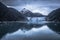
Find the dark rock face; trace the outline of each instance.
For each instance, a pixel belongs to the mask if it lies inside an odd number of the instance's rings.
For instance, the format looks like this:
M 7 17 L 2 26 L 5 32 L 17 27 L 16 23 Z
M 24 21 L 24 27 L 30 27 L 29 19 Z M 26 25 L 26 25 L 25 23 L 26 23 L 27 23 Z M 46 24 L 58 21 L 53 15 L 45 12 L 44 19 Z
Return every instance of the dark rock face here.
M 55 21 L 53 23 L 47 24 L 49 28 L 56 32 L 60 34 L 59 31 L 60 33 L 60 8 L 57 9 L 52 11 L 47 17 L 47 21 Z
M 45 16 L 39 13 L 34 13 L 29 10 L 28 10 L 24 8 L 21 12 L 26 16 L 29 17 L 43 17 Z
M 45 17 L 45 15 L 43 15 L 40 13 L 33 13 L 33 16 L 36 17 Z
M 13 20 L 18 21 L 26 21 L 27 19 L 24 15 L 15 9 L 13 8 L 9 8 L 9 11 L 11 19 L 9 20 L 12 20 L 15 21 Z
M 8 9 L 5 5 L 0 2 L 0 21 L 6 20 L 6 15 L 8 11 Z M 5 15 L 5 13 L 6 13 L 6 14 Z
M 22 14 L 15 9 L 13 8 L 9 8 L 5 6 L 5 5 L 0 2 L 0 21 L 1 23 L 2 21 L 2 25 L 0 22 L 0 39 L 1 38 L 8 33 L 10 33 L 14 32 L 23 27 L 24 27 L 24 25 L 26 24 L 17 22 L 9 23 L 10 22 L 7 23 L 3 23 L 3 21 L 7 21 L 5 22 L 10 21 L 11 22 L 12 21 L 27 21 L 27 18 Z
M 22 14 L 15 9 L 13 8 L 8 8 L 3 4 L 0 2 L 0 21 L 20 21 L 23 20 L 21 21 L 26 20 L 28 19 Z
M 60 8 L 59 8 L 55 10 L 54 10 L 47 16 L 47 20 L 50 21 L 58 21 L 59 23 L 60 19 Z

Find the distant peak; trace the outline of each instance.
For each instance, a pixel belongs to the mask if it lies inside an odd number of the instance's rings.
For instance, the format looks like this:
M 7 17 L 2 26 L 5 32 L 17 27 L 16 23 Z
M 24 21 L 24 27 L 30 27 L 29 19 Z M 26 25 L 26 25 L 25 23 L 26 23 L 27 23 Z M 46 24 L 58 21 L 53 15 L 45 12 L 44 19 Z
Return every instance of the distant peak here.
M 27 12 L 31 12 L 31 11 L 25 8 L 24 8 L 20 11 L 23 13 Z
M 22 11 L 30 11 L 28 9 L 24 8 L 23 7 Z

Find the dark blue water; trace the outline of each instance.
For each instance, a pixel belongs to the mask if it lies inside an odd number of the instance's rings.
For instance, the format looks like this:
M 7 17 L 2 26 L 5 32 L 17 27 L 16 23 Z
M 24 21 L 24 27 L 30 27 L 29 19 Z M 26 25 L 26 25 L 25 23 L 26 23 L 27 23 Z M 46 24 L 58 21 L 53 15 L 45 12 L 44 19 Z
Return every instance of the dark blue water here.
M 31 29 L 27 30 L 26 29 L 23 30 L 22 29 L 19 29 L 16 32 L 13 32 L 13 33 L 7 33 L 7 35 L 2 38 L 2 40 L 60 40 L 60 35 L 58 34 L 56 32 L 50 29 L 47 25 L 43 25 L 38 27 L 31 27 Z M 37 24 L 38 23 L 39 24 L 40 23 L 40 24 L 43 24 L 44 22 L 43 21 L 45 21 L 45 18 L 32 18 L 31 20 L 29 19 L 29 25 L 31 22 L 32 24 Z M 17 25 L 16 27 L 18 27 Z M 28 28 L 29 26 L 27 26 Z M 46 23 L 46 22 L 45 23 Z

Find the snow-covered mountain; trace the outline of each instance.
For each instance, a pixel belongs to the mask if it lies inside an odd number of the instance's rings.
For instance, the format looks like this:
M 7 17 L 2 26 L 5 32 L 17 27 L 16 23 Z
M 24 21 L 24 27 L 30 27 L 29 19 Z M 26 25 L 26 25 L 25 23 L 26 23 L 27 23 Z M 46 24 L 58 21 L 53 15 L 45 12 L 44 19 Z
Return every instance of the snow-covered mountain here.
M 34 13 L 29 10 L 25 8 L 20 11 L 20 12 L 24 14 L 25 16 L 30 17 L 42 17 L 45 16 L 40 13 Z

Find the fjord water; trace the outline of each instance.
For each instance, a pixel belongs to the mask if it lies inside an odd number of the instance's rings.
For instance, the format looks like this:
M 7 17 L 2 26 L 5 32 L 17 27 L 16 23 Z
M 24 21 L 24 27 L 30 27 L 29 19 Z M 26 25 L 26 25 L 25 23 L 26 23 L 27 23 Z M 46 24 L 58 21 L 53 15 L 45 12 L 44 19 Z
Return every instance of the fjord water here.
M 60 35 L 55 32 L 48 27 L 47 25 L 43 25 L 45 23 L 43 22 L 47 23 L 47 21 L 45 21 L 45 17 L 37 17 L 39 18 L 35 17 L 34 17 L 30 19 L 30 17 L 28 17 L 29 21 L 28 24 L 43 24 L 41 25 L 43 26 L 39 26 L 38 29 L 36 25 L 36 27 L 31 27 L 31 29 L 30 29 L 26 31 L 27 30 L 22 30 L 20 29 L 15 32 L 11 33 L 9 33 L 4 37 L 0 40 L 51 40 L 49 39 L 54 40 L 60 40 Z M 17 25 L 20 23 L 14 23 L 16 24 L 12 26 L 19 27 Z M 31 26 L 26 26 L 29 27 Z M 19 24 L 19 26 L 20 26 L 20 25 Z M 52 25 L 52 27 L 53 27 L 53 26 Z M 23 28 L 24 28 L 24 27 L 23 26 Z M 26 27 L 26 29 L 27 29 L 27 28 Z

